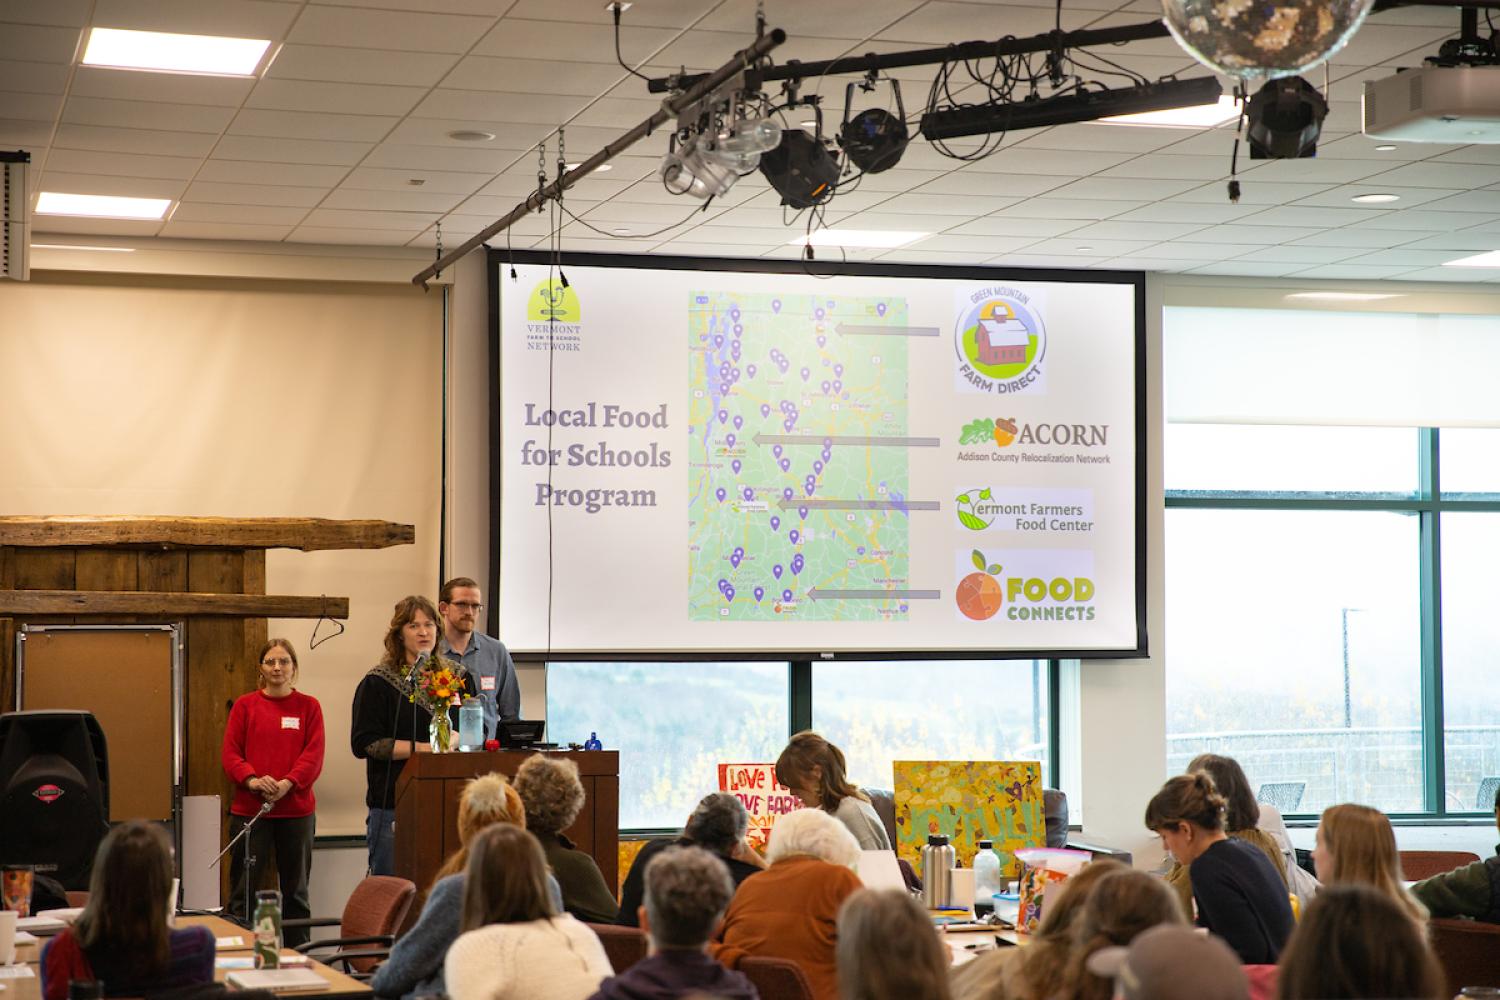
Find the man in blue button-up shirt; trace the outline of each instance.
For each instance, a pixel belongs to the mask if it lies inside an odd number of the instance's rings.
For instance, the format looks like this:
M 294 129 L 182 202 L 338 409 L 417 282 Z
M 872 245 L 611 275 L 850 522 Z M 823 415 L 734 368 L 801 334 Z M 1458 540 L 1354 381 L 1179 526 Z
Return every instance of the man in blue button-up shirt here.
M 486 739 L 495 738 L 499 720 L 519 719 L 520 697 L 515 667 L 507 648 L 498 640 L 475 630 L 479 614 L 483 609 L 480 588 L 475 580 L 465 577 L 457 577 L 443 584 L 438 610 L 443 620 L 443 636 L 438 645 L 439 653 L 462 664 L 474 680 L 483 703 Z

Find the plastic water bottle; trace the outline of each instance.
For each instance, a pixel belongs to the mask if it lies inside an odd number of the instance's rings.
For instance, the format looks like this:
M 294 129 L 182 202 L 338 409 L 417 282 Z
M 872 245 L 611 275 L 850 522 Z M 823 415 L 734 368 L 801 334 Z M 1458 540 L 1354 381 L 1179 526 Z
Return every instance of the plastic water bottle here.
M 478 698 L 464 697 L 459 712 L 459 751 L 470 752 L 480 750 L 484 743 L 484 727 L 483 706 Z
M 993 843 L 988 840 L 980 840 L 972 864 L 975 881 L 975 908 L 976 916 L 981 916 L 993 910 L 993 896 L 1000 891 L 1000 860 L 993 850 Z
M 262 890 L 257 893 L 257 904 L 253 920 L 254 964 L 256 969 L 274 969 L 280 967 L 280 952 L 283 942 L 281 903 L 281 893 L 275 890 Z
M 591 731 L 590 738 L 584 743 L 583 748 L 586 751 L 597 751 L 603 749 L 602 742 L 597 738 L 597 733 Z

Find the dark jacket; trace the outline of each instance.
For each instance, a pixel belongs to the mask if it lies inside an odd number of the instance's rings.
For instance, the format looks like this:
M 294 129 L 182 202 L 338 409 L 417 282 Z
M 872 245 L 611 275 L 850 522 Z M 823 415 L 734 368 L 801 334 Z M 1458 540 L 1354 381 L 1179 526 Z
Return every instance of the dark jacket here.
M 613 891 L 606 883 L 598 866 L 591 856 L 577 849 L 573 843 L 562 834 L 537 835 L 548 863 L 561 888 L 564 906 L 567 912 L 585 923 L 613 923 L 618 910 L 618 904 Z
M 753 985 L 740 973 L 729 970 L 699 950 L 670 949 L 659 952 L 640 961 L 620 975 L 605 979 L 590 1000 L 676 1000 L 689 994 L 701 993 L 725 1000 L 758 1000 L 758 994 Z
M 643 905 L 644 891 L 644 873 L 650 861 L 668 846 L 697 846 L 687 837 L 680 837 L 674 840 L 664 838 L 648 841 L 637 854 L 622 886 L 618 916 L 615 922 L 623 926 L 639 926 L 638 909 Z M 720 856 L 727 866 L 736 889 L 745 879 L 763 870 L 753 865 L 731 858 L 724 858 Z
M 1496 846 L 1496 856 L 1427 878 L 1413 885 L 1410 891 L 1428 910 L 1433 918 L 1466 917 L 1490 923 L 1500 923 L 1500 845 Z

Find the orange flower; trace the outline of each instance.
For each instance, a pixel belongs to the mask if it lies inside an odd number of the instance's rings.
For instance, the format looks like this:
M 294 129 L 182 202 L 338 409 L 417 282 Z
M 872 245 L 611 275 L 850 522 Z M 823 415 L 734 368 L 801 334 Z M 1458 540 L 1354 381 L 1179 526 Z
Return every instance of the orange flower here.
M 442 688 L 437 691 L 435 696 L 439 698 L 446 699 L 451 698 L 451 690 L 447 688 Z

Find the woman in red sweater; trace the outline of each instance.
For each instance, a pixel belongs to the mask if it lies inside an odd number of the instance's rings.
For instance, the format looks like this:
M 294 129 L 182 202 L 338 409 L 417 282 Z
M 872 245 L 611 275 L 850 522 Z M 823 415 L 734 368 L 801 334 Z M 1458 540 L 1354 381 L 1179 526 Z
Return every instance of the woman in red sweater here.
M 266 643 L 259 657 L 260 689 L 237 699 L 230 712 L 222 748 L 222 766 L 237 788 L 231 808 L 231 835 L 235 835 L 268 804 L 270 808 L 249 834 L 249 849 L 255 869 L 249 873 L 249 884 L 259 886 L 259 869 L 274 853 L 286 919 L 310 917 L 308 882 L 315 825 L 314 783 L 321 772 L 324 756 L 324 726 L 319 701 L 294 689 L 299 670 L 295 651 L 289 640 L 277 638 Z M 248 926 L 245 851 L 243 842 L 232 854 L 230 913 Z M 293 946 L 307 941 L 307 930 L 298 928 L 286 932 L 286 945 Z

